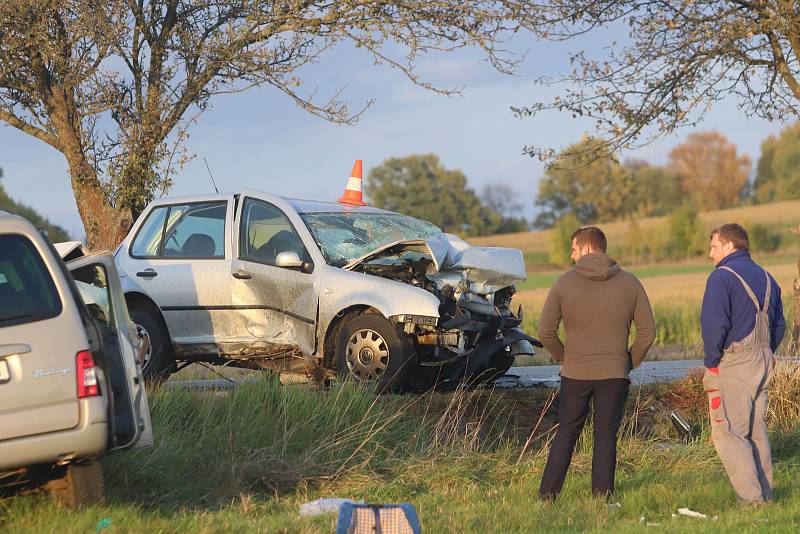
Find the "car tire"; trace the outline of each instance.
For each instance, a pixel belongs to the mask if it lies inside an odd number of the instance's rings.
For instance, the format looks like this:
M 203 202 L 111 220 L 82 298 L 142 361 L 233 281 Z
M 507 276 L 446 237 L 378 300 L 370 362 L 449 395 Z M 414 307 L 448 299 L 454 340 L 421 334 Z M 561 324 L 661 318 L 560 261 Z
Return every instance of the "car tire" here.
M 365 384 L 375 384 L 379 392 L 403 392 L 406 388 L 406 379 L 414 367 L 413 356 L 414 352 L 411 340 L 394 325 L 378 314 L 364 314 L 356 316 L 347 322 L 340 331 L 336 349 L 336 364 L 341 378 Z
M 140 310 L 132 310 L 130 314 L 140 336 L 145 335 L 149 337 L 150 344 L 149 355 L 145 356 L 145 360 L 142 364 L 142 373 L 147 383 L 160 383 L 167 379 L 175 369 L 175 358 L 173 349 L 168 335 L 162 324 L 161 320 L 151 312 Z
M 105 500 L 105 484 L 101 461 L 96 460 L 78 464 L 70 464 L 63 468 L 63 476 L 50 480 L 46 486 L 49 494 L 54 501 L 61 503 L 69 508 L 77 508 L 83 506 L 103 504 Z

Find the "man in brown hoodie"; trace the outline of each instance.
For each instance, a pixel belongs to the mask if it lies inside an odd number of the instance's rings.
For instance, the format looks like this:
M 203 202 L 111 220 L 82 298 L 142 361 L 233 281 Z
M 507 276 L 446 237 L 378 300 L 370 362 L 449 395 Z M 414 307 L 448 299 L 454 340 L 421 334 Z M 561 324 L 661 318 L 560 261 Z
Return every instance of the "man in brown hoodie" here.
M 622 270 L 617 262 L 606 255 L 607 241 L 602 231 L 594 226 L 578 229 L 572 236 L 572 257 L 575 267 L 562 275 L 550 289 L 540 318 L 539 337 L 553 358 L 562 365 L 559 410 L 559 426 L 551 447 L 539 490 L 540 499 L 553 500 L 561 491 L 577 440 L 585 423 L 591 400 L 594 410 L 594 444 L 592 466 L 592 490 L 594 494 L 607 497 L 613 493 L 616 462 L 616 442 L 630 383 L 629 371 L 641 363 L 655 338 L 655 322 L 647 295 L 639 280 L 632 274 Z M 631 322 L 635 323 L 637 332 L 633 346 L 628 347 Z M 560 340 L 557 331 L 562 320 L 565 328 L 565 344 Z

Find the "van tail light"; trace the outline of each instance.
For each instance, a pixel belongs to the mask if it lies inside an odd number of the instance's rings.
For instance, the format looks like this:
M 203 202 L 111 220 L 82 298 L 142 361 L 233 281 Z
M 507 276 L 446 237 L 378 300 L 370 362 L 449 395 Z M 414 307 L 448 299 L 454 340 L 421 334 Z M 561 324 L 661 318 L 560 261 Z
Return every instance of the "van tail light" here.
M 77 354 L 76 359 L 77 382 L 78 398 L 92 397 L 99 395 L 99 390 L 95 365 L 91 352 L 87 351 L 82 351 Z

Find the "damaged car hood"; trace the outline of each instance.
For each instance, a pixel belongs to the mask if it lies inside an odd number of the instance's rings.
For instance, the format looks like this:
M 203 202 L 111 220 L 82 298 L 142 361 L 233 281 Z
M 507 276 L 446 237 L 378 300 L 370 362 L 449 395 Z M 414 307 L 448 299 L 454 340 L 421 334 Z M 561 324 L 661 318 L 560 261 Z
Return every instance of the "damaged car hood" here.
M 490 293 L 526 279 L 526 271 L 522 252 L 518 249 L 495 247 L 472 246 L 462 239 L 452 234 L 440 233 L 425 239 L 400 240 L 385 245 L 349 263 L 342 268 L 352 270 L 391 249 L 403 248 L 418 249 L 429 254 L 438 273 L 459 272 L 471 283 L 471 291 L 478 293 Z

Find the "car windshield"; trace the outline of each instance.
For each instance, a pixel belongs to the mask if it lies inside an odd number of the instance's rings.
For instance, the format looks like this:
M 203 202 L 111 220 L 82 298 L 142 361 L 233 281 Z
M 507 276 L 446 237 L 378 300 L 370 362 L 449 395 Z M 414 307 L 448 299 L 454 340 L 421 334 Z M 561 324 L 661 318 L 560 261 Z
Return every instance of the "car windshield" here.
M 390 213 L 343 213 L 314 212 L 300 214 L 329 265 L 340 267 L 381 247 L 400 240 L 425 239 L 441 232 L 440 228 L 431 223 L 400 214 Z

